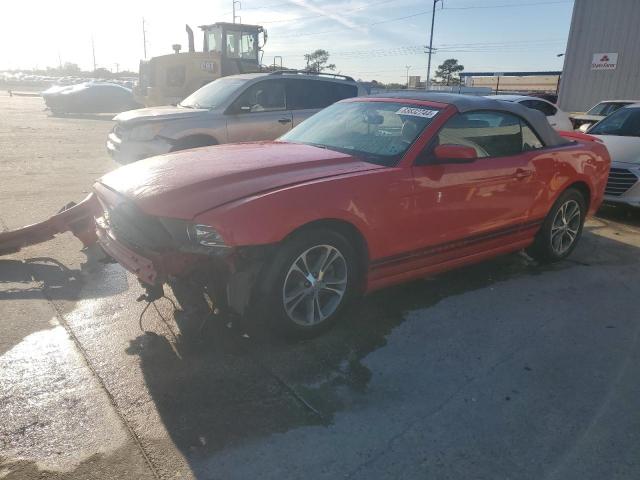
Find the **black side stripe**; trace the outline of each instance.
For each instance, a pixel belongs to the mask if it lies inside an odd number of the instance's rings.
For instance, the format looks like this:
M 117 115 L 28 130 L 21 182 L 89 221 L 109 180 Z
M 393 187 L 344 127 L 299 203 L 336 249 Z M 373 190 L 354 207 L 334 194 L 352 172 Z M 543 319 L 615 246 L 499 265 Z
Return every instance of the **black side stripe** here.
M 465 247 L 480 243 L 500 237 L 507 236 L 540 226 L 544 221 L 543 219 L 520 224 L 503 229 L 472 236 L 467 238 L 437 245 L 405 253 L 379 259 L 370 263 L 370 269 L 377 269 L 390 266 L 408 261 L 432 256 Z

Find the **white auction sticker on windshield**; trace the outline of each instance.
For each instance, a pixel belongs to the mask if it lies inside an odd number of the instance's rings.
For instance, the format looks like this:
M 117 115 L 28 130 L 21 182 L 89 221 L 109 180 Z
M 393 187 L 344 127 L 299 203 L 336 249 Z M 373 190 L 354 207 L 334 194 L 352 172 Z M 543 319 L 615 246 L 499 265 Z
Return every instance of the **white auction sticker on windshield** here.
M 437 110 L 433 110 L 421 108 L 409 107 L 401 107 L 395 114 L 402 115 L 407 115 L 420 117 L 427 118 L 433 118 L 438 112 Z

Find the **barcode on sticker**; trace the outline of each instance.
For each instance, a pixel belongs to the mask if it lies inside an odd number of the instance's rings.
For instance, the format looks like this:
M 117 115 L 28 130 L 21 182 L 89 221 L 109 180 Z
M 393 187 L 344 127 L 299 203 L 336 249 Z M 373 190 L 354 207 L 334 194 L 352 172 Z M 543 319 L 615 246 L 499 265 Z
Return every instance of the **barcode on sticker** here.
M 420 108 L 410 107 L 402 107 L 395 113 L 401 115 L 407 115 L 428 118 L 433 118 L 438 112 L 437 110 L 433 110 Z

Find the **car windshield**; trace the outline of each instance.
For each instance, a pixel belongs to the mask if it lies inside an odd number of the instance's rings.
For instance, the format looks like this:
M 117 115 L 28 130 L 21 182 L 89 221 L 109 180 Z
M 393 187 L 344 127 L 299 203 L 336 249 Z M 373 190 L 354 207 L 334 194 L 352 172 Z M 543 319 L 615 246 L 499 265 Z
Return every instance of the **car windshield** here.
M 391 102 L 358 101 L 354 102 L 337 103 L 323 110 L 298 126 L 282 137 L 283 141 L 313 145 L 359 156 L 370 162 L 386 165 L 393 165 L 398 159 L 403 154 L 438 113 L 439 109 L 432 107 Z
M 602 120 L 589 130 L 588 133 L 598 135 L 638 136 L 640 136 L 640 108 L 622 108 Z
M 598 104 L 590 109 L 587 113 L 589 115 L 598 115 L 605 116 L 610 114 L 627 105 L 627 103 L 604 102 Z
M 180 103 L 179 106 L 187 108 L 204 108 L 209 109 L 217 107 L 227 100 L 231 94 L 238 90 L 241 86 L 245 84 L 247 80 L 236 78 L 222 78 L 209 83 L 197 90 Z

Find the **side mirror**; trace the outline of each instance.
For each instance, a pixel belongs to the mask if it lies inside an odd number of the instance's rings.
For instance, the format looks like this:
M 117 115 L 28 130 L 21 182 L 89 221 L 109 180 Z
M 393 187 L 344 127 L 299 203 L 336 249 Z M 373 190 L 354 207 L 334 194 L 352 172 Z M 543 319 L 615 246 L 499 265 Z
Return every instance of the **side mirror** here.
M 437 145 L 434 150 L 434 157 L 441 163 L 473 163 L 478 157 L 475 149 L 467 146 L 450 144 Z

